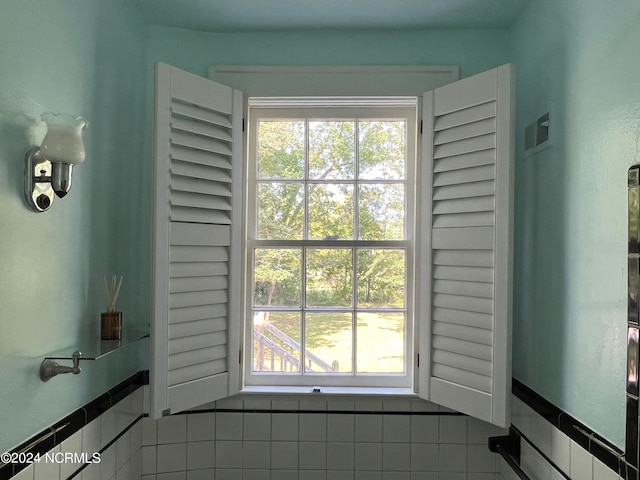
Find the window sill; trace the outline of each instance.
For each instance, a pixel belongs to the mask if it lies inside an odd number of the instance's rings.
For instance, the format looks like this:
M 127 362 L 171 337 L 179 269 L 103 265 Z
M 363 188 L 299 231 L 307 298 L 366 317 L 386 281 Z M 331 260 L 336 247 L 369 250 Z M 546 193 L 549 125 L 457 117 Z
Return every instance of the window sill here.
M 362 387 L 329 387 L 323 386 L 319 387 L 297 386 L 245 386 L 238 394 L 250 396 L 257 395 L 289 395 L 322 397 L 331 396 L 356 396 L 396 397 L 418 398 L 418 394 L 409 388 L 384 388 Z

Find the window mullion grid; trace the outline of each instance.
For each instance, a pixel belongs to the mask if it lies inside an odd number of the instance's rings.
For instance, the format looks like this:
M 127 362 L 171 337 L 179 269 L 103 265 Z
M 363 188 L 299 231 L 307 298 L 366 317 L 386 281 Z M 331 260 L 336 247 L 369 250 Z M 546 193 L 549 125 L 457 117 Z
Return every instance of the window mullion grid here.
M 306 326 L 307 288 L 306 290 L 307 270 L 306 264 L 307 256 L 307 247 L 302 246 L 301 251 L 302 258 L 301 263 L 302 268 L 301 275 L 301 297 L 300 320 L 300 343 L 301 347 L 300 358 L 300 375 L 304 377 L 306 365 Z M 309 139 L 309 119 L 305 117 L 304 154 L 304 161 L 303 202 L 304 206 L 303 213 L 303 240 L 308 240 L 309 220 L 308 210 L 309 204 L 309 160 L 310 156 L 309 151 L 310 144 Z
M 360 238 L 359 231 L 359 120 L 357 117 L 355 120 L 354 136 L 355 134 L 354 143 L 354 196 L 353 194 L 354 202 L 354 240 L 358 240 Z
M 352 373 L 355 377 L 358 371 L 357 356 L 358 341 L 357 328 L 357 313 L 358 309 L 357 296 L 357 246 L 352 247 Z M 354 133 L 354 190 L 353 197 L 354 205 L 353 209 L 354 213 L 354 225 L 353 229 L 354 235 L 354 241 L 357 243 L 360 238 L 359 227 L 359 159 L 359 129 L 360 125 L 359 118 L 355 118 Z
M 305 377 L 306 351 L 306 312 L 351 312 L 353 333 L 352 348 L 352 368 L 351 377 L 357 376 L 358 369 L 357 360 L 357 316 L 358 311 L 376 313 L 403 313 L 405 321 L 405 336 L 407 332 L 408 296 L 407 284 L 410 274 L 407 263 L 412 255 L 412 235 L 408 235 L 410 226 L 409 209 L 410 198 L 409 177 L 409 169 L 405 170 L 404 179 L 371 179 L 361 180 L 359 176 L 359 145 L 360 119 L 356 117 L 354 128 L 354 173 L 353 180 L 339 179 L 327 179 L 312 181 L 310 177 L 310 145 L 309 116 L 303 119 L 305 124 L 304 147 L 303 210 L 303 235 L 301 240 L 270 240 L 246 239 L 251 252 L 256 248 L 294 248 L 301 252 L 301 286 L 300 307 L 268 307 L 264 310 L 300 312 L 301 366 L 299 376 Z M 404 308 L 360 308 L 358 301 L 358 253 L 359 249 L 399 249 L 404 251 L 405 263 L 405 277 Z M 307 252 L 313 248 L 341 248 L 350 250 L 352 255 L 352 303 L 350 308 L 307 307 Z M 404 204 L 405 210 L 404 235 L 403 240 L 360 240 L 359 212 L 360 208 L 360 183 L 375 185 L 403 185 L 405 198 Z M 310 239 L 309 224 L 309 189 L 312 184 L 344 184 L 351 183 L 354 187 L 353 202 L 353 239 L 335 240 Z M 405 137 L 405 164 L 408 168 L 408 157 L 409 151 L 407 139 Z M 293 179 L 276 179 L 283 183 L 295 183 L 301 181 Z M 267 179 L 259 179 L 255 176 L 256 184 L 268 183 Z M 339 382 L 342 375 L 334 378 Z M 405 343 L 405 354 L 409 352 Z M 256 190 L 256 204 L 259 197 Z
M 352 375 L 355 376 L 358 370 L 357 365 L 357 253 L 356 255 L 357 249 L 355 246 L 351 248 L 352 254 L 352 303 L 351 307 L 352 325 Z

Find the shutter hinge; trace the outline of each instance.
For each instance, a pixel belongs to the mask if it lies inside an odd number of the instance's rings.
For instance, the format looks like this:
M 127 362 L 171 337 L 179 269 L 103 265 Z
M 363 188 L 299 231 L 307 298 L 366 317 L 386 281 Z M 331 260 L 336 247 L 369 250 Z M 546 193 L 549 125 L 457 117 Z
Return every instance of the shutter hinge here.
M 421 120 L 420 123 L 420 134 L 424 133 L 423 132 L 423 120 Z
M 416 356 L 416 365 L 418 369 L 420 366 L 420 356 L 418 353 Z
M 242 350 L 239 350 L 239 364 L 242 364 Z
M 242 121 L 242 131 L 245 132 L 245 118 L 243 118 Z

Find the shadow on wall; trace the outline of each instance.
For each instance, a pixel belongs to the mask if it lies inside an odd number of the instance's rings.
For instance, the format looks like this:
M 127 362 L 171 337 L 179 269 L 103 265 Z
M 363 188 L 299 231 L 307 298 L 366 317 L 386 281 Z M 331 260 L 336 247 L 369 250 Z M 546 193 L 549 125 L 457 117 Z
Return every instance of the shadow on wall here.
M 565 109 L 561 102 L 565 95 L 563 81 L 567 63 L 566 33 L 562 26 L 566 20 L 564 14 L 554 18 L 549 26 L 550 34 L 532 43 L 527 40 L 535 36 L 541 20 L 532 13 L 529 20 L 517 23 L 514 30 L 515 57 L 517 68 L 517 93 L 515 209 L 513 376 L 555 403 L 563 405 L 564 388 L 572 383 L 564 370 L 566 351 L 565 339 L 572 335 L 566 331 L 567 268 L 566 263 L 567 227 L 567 200 L 565 193 L 567 178 L 564 141 Z M 550 113 L 550 129 L 553 145 L 549 148 L 530 155 L 524 152 L 524 128 L 546 112 Z
M 24 171 L 24 165 L 23 158 L 29 146 L 37 144 L 41 141 L 46 131 L 46 125 L 39 119 L 40 113 L 27 114 L 21 111 L 0 110 L 0 170 L 0 184 L 5 183 L 2 187 L 3 196 L 8 194 L 19 199 L 23 199 Z M 0 106 L 9 103 L 0 98 Z

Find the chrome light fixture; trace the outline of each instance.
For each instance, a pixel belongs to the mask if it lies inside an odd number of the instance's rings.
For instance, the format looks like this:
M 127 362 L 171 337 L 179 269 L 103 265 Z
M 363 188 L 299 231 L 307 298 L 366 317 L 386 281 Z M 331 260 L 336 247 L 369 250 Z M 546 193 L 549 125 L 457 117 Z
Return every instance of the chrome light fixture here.
M 44 212 L 50 208 L 54 199 L 54 193 L 60 198 L 64 197 L 69 191 L 71 186 L 73 166 L 82 163 L 85 159 L 85 149 L 82 138 L 82 133 L 88 124 L 87 120 L 67 114 L 54 114 L 49 112 L 43 114 L 41 118 L 47 125 L 47 132 L 41 146 L 33 146 L 25 154 L 25 200 L 29 208 L 35 212 Z

